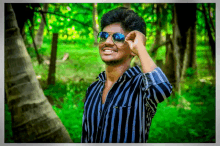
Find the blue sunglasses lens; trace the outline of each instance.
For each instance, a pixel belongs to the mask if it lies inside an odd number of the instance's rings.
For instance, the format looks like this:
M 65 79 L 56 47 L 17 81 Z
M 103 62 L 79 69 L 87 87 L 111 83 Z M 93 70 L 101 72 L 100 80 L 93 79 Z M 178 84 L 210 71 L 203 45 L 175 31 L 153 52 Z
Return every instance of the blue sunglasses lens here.
M 100 34 L 100 38 L 107 39 L 109 35 L 107 32 L 100 32 L 99 36 Z
M 100 32 L 98 35 L 98 42 L 102 42 L 106 41 L 107 37 L 108 39 L 109 34 L 106 32 Z
M 112 36 L 114 42 L 124 42 L 125 38 L 125 36 L 123 34 L 119 33 L 114 33 Z M 105 32 L 100 32 L 98 35 L 99 42 L 103 42 L 107 40 L 106 39 L 109 37 L 109 33 Z
M 114 35 L 113 33 L 113 37 L 114 41 L 120 42 L 124 42 L 125 38 L 125 36 L 124 35 L 119 33 L 115 33 Z

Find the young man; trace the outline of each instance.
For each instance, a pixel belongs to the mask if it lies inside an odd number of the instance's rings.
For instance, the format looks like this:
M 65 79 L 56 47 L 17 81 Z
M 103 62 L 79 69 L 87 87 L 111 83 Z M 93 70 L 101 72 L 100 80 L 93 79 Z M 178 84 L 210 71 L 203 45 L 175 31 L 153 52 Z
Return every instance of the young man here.
M 124 8 L 118 8 L 103 15 L 101 22 L 101 31 L 99 34 L 99 51 L 101 58 L 106 65 L 106 70 L 97 77 L 98 81 L 91 84 L 88 88 L 86 94 L 86 99 L 84 105 L 84 109 L 82 133 L 82 142 L 95 143 L 124 143 L 129 142 L 142 143 L 147 142 L 150 125 L 153 118 L 156 112 L 157 104 L 161 102 L 168 97 L 172 91 L 172 87 L 164 74 L 161 70 L 153 61 L 146 50 L 145 45 L 146 41 L 145 37 L 146 33 L 146 25 L 143 19 L 131 10 Z M 135 55 L 139 56 L 141 63 L 143 72 L 141 72 L 140 68 L 137 66 L 130 68 L 130 62 Z

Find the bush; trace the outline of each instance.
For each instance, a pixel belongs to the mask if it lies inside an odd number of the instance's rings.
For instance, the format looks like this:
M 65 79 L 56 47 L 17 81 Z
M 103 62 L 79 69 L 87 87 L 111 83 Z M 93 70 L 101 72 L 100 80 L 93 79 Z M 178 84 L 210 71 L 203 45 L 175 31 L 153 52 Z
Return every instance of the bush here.
M 69 84 L 67 86 L 67 93 L 64 99 L 63 103 L 61 103 L 62 109 L 58 108 L 55 106 L 53 106 L 53 108 L 59 117 L 69 133 L 71 138 L 75 144 L 81 142 L 82 124 L 82 120 L 84 108 L 84 104 L 82 100 L 85 95 L 83 95 L 83 93 L 76 94 L 76 92 L 80 90 L 78 90 Z

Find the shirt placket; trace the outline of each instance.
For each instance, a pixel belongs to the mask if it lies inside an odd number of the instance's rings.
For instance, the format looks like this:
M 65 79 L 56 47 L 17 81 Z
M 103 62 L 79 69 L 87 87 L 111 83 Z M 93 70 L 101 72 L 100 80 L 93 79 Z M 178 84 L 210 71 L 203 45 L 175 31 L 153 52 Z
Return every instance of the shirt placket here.
M 100 108 L 99 113 L 101 118 L 99 119 L 98 130 L 97 128 L 96 138 L 96 142 L 99 142 L 103 139 L 100 138 L 102 133 L 102 128 L 104 124 L 104 120 L 107 110 L 107 109 L 109 105 L 112 100 L 112 92 L 113 94 L 112 90 L 117 83 L 119 81 L 116 81 L 113 85 L 111 89 L 109 91 L 106 97 L 106 100 L 104 104 L 105 104 L 103 110 L 100 110 L 103 108 L 101 107 Z M 102 95 L 104 87 L 104 83 L 106 82 L 103 82 L 103 84 L 100 94 L 99 92 L 99 96 L 101 104 L 102 107 L 102 103 L 101 100 L 102 102 Z M 98 136 L 99 134 L 99 140 L 97 141 Z

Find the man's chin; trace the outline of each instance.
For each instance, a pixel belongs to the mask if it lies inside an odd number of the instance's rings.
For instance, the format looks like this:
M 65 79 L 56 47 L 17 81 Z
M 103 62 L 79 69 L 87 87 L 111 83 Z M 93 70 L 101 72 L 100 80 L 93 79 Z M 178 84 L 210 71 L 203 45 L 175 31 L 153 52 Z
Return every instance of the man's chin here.
M 107 65 L 112 66 L 117 65 L 121 63 L 123 62 L 120 60 L 110 60 L 112 61 L 101 60 Z

